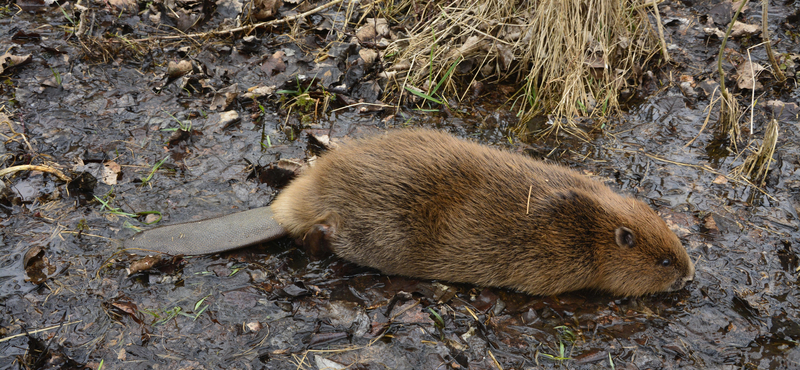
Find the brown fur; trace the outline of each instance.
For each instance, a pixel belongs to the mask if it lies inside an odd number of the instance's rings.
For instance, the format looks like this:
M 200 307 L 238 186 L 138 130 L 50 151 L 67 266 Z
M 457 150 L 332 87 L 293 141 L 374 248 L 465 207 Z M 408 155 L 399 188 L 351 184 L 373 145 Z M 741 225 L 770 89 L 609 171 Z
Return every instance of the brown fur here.
M 440 132 L 424 130 L 400 130 L 382 136 L 356 141 L 322 156 L 316 165 L 291 183 L 272 204 L 275 219 L 293 236 L 301 237 L 316 224 L 332 228 L 331 248 L 340 257 L 390 274 L 512 288 L 531 294 L 546 295 L 581 289 L 601 290 L 625 296 L 681 289 L 694 276 L 694 266 L 678 239 L 656 213 L 640 201 L 618 195 L 603 184 L 559 166 L 543 163 L 524 156 L 471 143 Z

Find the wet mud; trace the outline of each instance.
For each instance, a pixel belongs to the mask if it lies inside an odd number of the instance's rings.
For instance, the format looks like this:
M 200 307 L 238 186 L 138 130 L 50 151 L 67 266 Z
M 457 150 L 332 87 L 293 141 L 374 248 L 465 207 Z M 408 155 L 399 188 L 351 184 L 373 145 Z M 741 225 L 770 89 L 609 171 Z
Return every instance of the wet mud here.
M 646 69 L 640 90 L 626 112 L 600 126 L 586 121 L 589 141 L 561 133 L 542 139 L 516 134 L 517 117 L 494 95 L 454 104 L 445 112 L 429 113 L 412 110 L 343 108 L 347 98 L 374 91 L 369 83 L 331 97 L 327 112 L 319 105 L 327 96 L 321 86 L 349 73 L 337 64 L 316 63 L 307 51 L 309 39 L 290 39 L 285 27 L 258 34 L 259 40 L 222 41 L 191 48 L 191 59 L 181 44 L 168 44 L 141 55 L 131 51 L 105 52 L 80 43 L 63 30 L 68 24 L 58 7 L 35 7 L 39 12 L 3 13 L 0 34 L 15 56 L 33 55 L 29 62 L 3 71 L 2 168 L 33 163 L 58 168 L 74 179 L 69 184 L 40 169 L 5 175 L 0 220 L 0 369 L 42 368 L 211 369 L 412 369 L 657 368 L 788 369 L 800 367 L 800 297 L 797 290 L 800 242 L 800 142 L 797 105 L 800 90 L 794 79 L 779 84 L 766 72 L 759 76 L 753 119 L 742 119 L 743 140 L 733 145 L 714 133 L 718 108 L 712 108 L 719 38 L 703 28 L 723 28 L 731 9 L 719 9 L 712 1 L 662 3 L 661 10 L 673 63 Z M 320 139 L 336 141 L 409 126 L 432 127 L 571 167 L 649 203 L 678 235 L 697 266 L 695 281 L 680 292 L 625 299 L 584 291 L 552 297 L 533 297 L 515 292 L 384 275 L 337 259 L 312 260 L 289 239 L 211 256 L 142 259 L 144 251 L 122 251 L 119 241 L 161 217 L 160 224 L 197 220 L 268 205 L 290 176 L 293 166 L 320 153 Z M 772 166 L 760 188 L 730 174 L 759 143 L 771 118 L 779 119 L 780 131 Z M 798 3 L 780 3 L 770 13 L 777 51 L 798 62 Z M 147 34 L 136 16 L 118 17 L 119 10 L 97 9 L 98 25 L 136 38 Z M 756 41 L 745 36 L 729 41 L 725 69 L 732 74 Z M 743 18 L 746 23 L 759 24 L 760 14 L 754 2 Z M 339 19 L 333 10 L 322 15 L 309 29 Z M 749 58 L 767 65 L 763 48 L 752 48 Z M 744 105 L 753 90 L 734 87 Z M 193 64 L 180 66 L 175 61 L 190 59 Z M 710 110 L 709 126 L 700 130 Z

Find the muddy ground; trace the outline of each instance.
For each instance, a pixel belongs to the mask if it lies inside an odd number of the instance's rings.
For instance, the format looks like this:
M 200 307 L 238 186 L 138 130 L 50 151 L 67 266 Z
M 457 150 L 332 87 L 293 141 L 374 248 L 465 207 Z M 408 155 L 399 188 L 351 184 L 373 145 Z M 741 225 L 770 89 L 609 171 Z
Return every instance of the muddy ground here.
M 74 179 L 69 185 L 47 172 L 25 171 L 3 178 L 7 189 L 0 205 L 0 369 L 122 369 L 399 369 L 660 368 L 787 369 L 800 367 L 800 296 L 797 290 L 800 241 L 800 142 L 797 104 L 800 91 L 794 79 L 778 84 L 768 71 L 760 76 L 751 130 L 750 111 L 742 121 L 743 139 L 732 152 L 713 134 L 718 105 L 711 109 L 711 125 L 701 132 L 718 76 L 714 73 L 720 39 L 703 28 L 724 28 L 724 15 L 712 1 L 666 1 L 660 7 L 673 64 L 647 66 L 637 105 L 592 132 L 589 142 L 561 134 L 542 139 L 515 135 L 516 117 L 494 93 L 452 104 L 447 112 L 429 113 L 376 105 L 341 108 L 356 99 L 376 100 L 369 75 L 348 69 L 349 43 L 330 50 L 328 60 L 313 58 L 329 31 L 343 16 L 335 8 L 313 16 L 293 29 L 285 25 L 254 32 L 255 39 L 220 37 L 202 43 L 170 41 L 143 54 L 79 40 L 59 7 L 27 3 L 26 12 L 8 4 L 0 19 L 0 43 L 15 56 L 32 55 L 28 63 L 3 71 L 4 144 L 0 149 L 3 167 L 33 163 L 58 168 Z M 586 292 L 536 298 L 508 291 L 388 276 L 334 258 L 312 262 L 287 239 L 220 255 L 162 260 L 156 267 L 128 275 L 128 268 L 144 254 L 120 250 L 119 241 L 155 219 L 136 212 L 159 211 L 164 224 L 205 218 L 268 205 L 285 181 L 285 173 L 272 167 L 282 158 L 301 162 L 319 151 L 310 135 L 342 139 L 408 126 L 433 127 L 570 166 L 648 202 L 680 237 L 698 267 L 695 282 L 676 293 L 624 299 Z M 118 42 L 160 34 L 152 24 L 155 5 L 130 3 L 144 12 L 125 11 L 123 2 L 89 4 L 96 29 L 87 32 Z M 730 173 L 743 162 L 748 142 L 758 143 L 773 116 L 781 126 L 774 162 L 762 188 L 749 187 Z M 798 54 L 800 3 L 773 2 L 770 26 L 779 53 L 787 58 Z M 324 111 L 325 91 L 317 89 L 304 106 L 285 104 L 300 93 L 276 93 L 275 88 L 304 91 L 311 76 L 364 82 L 338 94 Z M 724 66 L 731 74 L 759 37 L 731 39 Z M 168 63 L 192 59 L 193 69 L 168 75 Z M 760 23 L 760 7 L 754 3 L 741 15 L 748 24 Z M 217 7 L 218 15 L 200 28 L 223 26 L 227 8 Z M 746 106 L 752 91 L 728 82 Z M 750 50 L 753 61 L 768 65 L 762 46 Z M 298 13 L 287 3 L 279 16 Z

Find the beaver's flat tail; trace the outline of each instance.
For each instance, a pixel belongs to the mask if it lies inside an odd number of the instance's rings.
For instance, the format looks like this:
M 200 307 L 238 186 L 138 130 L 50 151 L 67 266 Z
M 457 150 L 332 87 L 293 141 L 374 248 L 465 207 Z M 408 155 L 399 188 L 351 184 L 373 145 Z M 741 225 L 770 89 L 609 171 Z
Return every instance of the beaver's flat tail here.
M 273 210 L 269 207 L 262 207 L 251 210 L 203 220 L 158 227 L 140 232 L 128 239 L 123 244 L 125 248 L 131 248 L 158 251 L 169 254 L 199 255 L 216 253 L 235 249 L 258 243 L 272 240 L 286 235 L 286 231 L 273 219 Z

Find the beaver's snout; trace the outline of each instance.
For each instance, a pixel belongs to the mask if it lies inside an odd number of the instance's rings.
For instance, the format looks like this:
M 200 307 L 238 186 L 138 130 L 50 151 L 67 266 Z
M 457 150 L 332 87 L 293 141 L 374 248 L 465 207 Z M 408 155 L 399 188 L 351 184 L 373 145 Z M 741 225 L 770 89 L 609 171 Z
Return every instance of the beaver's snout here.
M 691 268 L 689 273 L 682 277 L 675 280 L 675 281 L 669 290 L 672 291 L 676 291 L 682 289 L 688 285 L 693 282 L 695 274 L 694 266 L 690 266 Z

